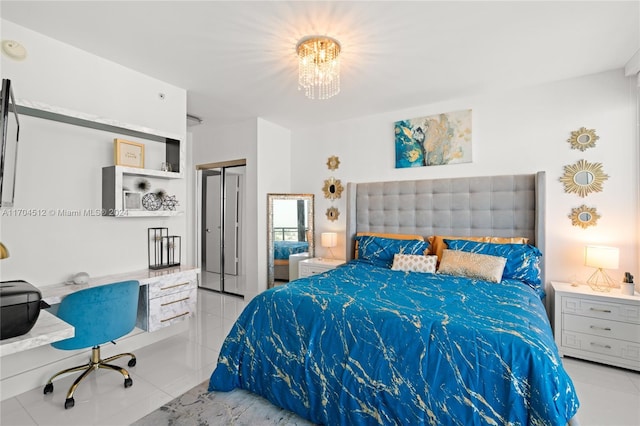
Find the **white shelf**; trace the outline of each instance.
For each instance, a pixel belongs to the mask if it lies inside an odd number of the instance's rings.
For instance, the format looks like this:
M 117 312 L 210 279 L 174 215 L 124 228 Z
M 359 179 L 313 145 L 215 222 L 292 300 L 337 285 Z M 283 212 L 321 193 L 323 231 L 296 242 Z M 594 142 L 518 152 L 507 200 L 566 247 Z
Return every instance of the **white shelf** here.
M 154 177 L 166 179 L 182 179 L 182 173 L 174 172 L 169 172 L 158 170 L 147 169 L 131 167 L 121 166 L 111 166 L 115 168 L 116 173 L 120 173 L 128 175 L 134 175 L 144 177 Z
M 142 209 L 138 210 L 125 209 L 123 202 L 123 191 L 126 186 L 131 189 L 131 177 L 149 178 L 152 184 L 151 191 L 161 188 L 165 190 L 164 185 L 160 182 L 165 181 L 165 183 L 182 178 L 182 174 L 177 172 L 168 172 L 157 170 L 118 166 L 110 166 L 102 168 L 102 215 L 116 217 L 169 217 L 183 215 L 183 210 L 146 210 Z M 129 178 L 129 183 L 125 185 L 125 179 Z

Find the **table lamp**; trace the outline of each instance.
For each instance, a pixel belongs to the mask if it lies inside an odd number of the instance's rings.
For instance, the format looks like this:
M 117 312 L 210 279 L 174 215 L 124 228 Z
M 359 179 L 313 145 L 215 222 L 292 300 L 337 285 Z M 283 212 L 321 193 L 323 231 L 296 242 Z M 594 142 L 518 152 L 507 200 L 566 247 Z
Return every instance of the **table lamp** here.
M 610 247 L 596 246 L 585 246 L 585 265 L 592 267 L 597 268 L 595 272 L 590 276 L 587 282 L 593 290 L 607 292 L 614 286 L 614 282 L 606 273 L 603 269 L 617 269 L 619 266 L 619 249 Z
M 333 232 L 323 232 L 325 233 L 321 233 L 321 246 L 329 249 L 330 254 L 332 259 L 334 258 L 331 248 L 337 246 L 337 233 Z

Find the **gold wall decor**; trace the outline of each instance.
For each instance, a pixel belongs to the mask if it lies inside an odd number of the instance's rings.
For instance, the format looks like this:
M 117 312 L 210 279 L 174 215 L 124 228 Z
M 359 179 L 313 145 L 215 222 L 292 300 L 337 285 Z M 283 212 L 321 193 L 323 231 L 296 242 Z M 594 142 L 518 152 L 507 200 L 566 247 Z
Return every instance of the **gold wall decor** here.
M 341 194 L 344 188 L 341 184 L 340 180 L 333 177 L 325 180 L 324 183 L 323 190 L 325 198 L 333 200 L 336 199 L 341 198 Z
M 590 226 L 595 226 L 597 223 L 597 221 L 601 216 L 597 213 L 596 208 L 591 208 L 584 205 L 579 206 L 581 207 L 573 208 L 571 214 L 567 216 L 572 220 L 572 226 L 579 226 L 583 228 L 586 228 Z
M 576 193 L 581 197 L 585 197 L 592 192 L 602 192 L 602 183 L 610 177 L 603 172 L 601 163 L 590 163 L 583 159 L 572 165 L 564 165 L 564 175 L 559 179 L 564 185 L 564 191 L 567 193 Z
M 336 156 L 332 156 L 328 158 L 327 163 L 326 163 L 329 170 L 334 170 L 338 169 L 340 162 L 339 158 Z
M 331 221 L 335 221 L 338 219 L 339 215 L 340 214 L 338 209 L 335 207 L 331 207 L 327 209 L 326 214 L 327 218 Z
M 571 149 L 579 149 L 580 151 L 584 151 L 589 148 L 595 147 L 595 142 L 600 138 L 595 133 L 595 129 L 586 129 L 585 127 L 581 127 L 581 128 L 575 131 L 571 132 L 571 137 L 567 140 L 571 145 Z

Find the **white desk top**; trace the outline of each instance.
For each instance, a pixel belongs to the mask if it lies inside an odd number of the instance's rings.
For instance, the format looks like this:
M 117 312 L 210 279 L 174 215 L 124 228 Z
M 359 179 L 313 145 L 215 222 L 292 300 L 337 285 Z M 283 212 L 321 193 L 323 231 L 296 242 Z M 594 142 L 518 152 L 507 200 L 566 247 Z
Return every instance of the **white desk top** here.
M 130 272 L 116 274 L 93 278 L 90 278 L 89 283 L 84 285 L 67 284 L 63 283 L 45 286 L 39 288 L 42 294 L 42 299 L 47 303 L 51 305 L 60 303 L 64 296 L 83 289 L 122 281 L 133 280 L 139 281 L 141 286 L 146 285 L 151 281 L 155 281 L 164 276 L 193 271 L 199 272 L 199 268 L 181 265 L 177 267 L 155 270 L 146 269 Z
M 37 321 L 33 328 L 26 334 L 3 340 L 0 341 L 0 357 L 47 344 L 69 338 L 75 336 L 75 330 L 73 326 L 67 323 L 45 310 L 40 310 L 39 316 Z

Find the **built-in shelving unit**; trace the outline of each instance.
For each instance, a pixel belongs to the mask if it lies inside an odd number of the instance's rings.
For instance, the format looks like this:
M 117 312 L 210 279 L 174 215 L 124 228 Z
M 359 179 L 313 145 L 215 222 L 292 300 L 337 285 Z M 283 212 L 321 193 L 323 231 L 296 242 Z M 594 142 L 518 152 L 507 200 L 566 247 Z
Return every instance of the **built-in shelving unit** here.
M 165 185 L 170 185 L 169 181 L 182 178 L 185 165 L 185 149 L 179 137 L 163 134 L 152 129 L 123 123 L 112 120 L 34 102 L 18 100 L 17 105 L 17 110 L 20 114 L 113 133 L 117 135 L 125 135 L 165 144 L 165 162 L 170 164 L 172 172 L 120 166 L 107 166 L 102 169 L 102 215 L 118 217 L 138 217 L 177 216 L 184 212 L 178 208 L 174 210 L 166 210 L 124 209 L 124 190 L 132 190 L 133 180 L 137 178 L 141 178 L 149 181 L 151 185 L 151 192 L 161 189 L 172 195 L 170 189 Z
M 124 191 L 128 189 L 130 191 L 134 190 L 135 179 L 140 177 L 151 182 L 151 192 L 160 188 L 167 192 L 168 189 L 165 184 L 170 184 L 169 180 L 176 179 L 181 179 L 181 174 L 176 172 L 168 172 L 153 170 L 120 166 L 109 166 L 102 169 L 102 216 L 129 217 L 177 216 L 183 213 L 182 209 L 171 210 L 145 210 L 144 208 L 134 209 L 126 209 L 124 203 Z M 144 196 L 141 192 L 140 197 Z

